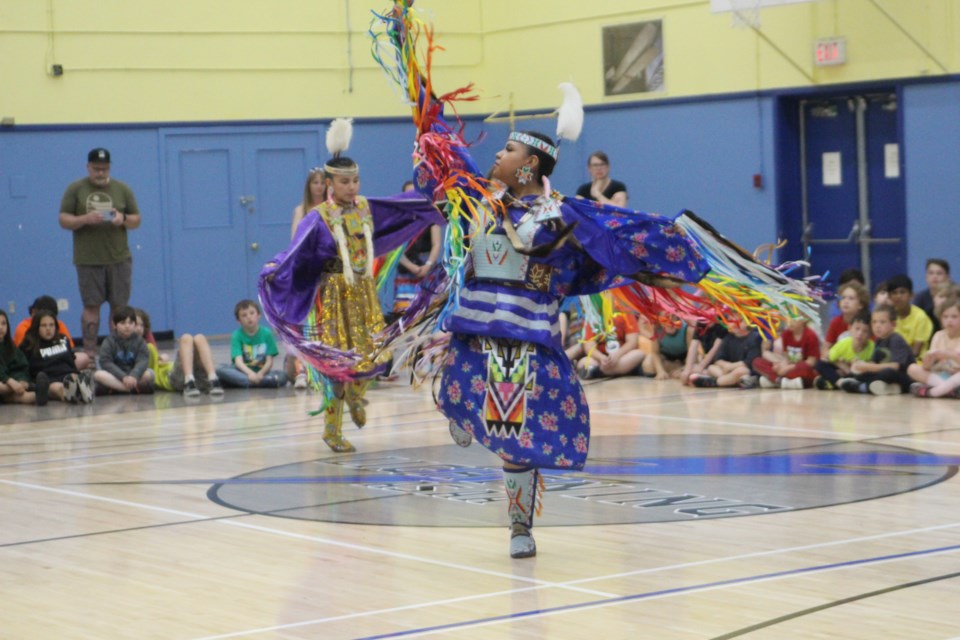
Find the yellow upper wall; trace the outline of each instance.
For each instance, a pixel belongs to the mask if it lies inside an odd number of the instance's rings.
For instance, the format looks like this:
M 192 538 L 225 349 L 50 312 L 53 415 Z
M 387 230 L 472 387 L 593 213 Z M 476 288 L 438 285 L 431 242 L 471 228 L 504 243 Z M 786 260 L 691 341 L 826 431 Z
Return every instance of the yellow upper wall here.
M 707 0 L 696 2 L 680 0 L 602 0 L 590 3 L 568 2 L 515 3 L 511 0 L 487 0 L 483 1 L 485 66 L 494 92 L 514 92 L 515 108 L 541 108 L 557 97 L 555 82 L 572 79 L 579 87 L 587 104 L 607 103 L 791 87 L 801 87 L 953 73 L 960 73 L 960 54 L 955 43 L 960 32 L 960 0 L 825 0 L 761 9 L 758 30 L 733 27 L 730 13 L 713 14 Z M 665 89 L 659 92 L 608 97 L 603 94 L 602 28 L 649 20 L 663 20 Z M 815 67 L 813 57 L 814 40 L 832 36 L 846 37 L 848 64 L 835 67 Z M 527 46 L 549 65 L 545 70 L 521 71 L 519 49 Z M 511 15 L 509 21 L 494 21 L 495 16 Z M 542 6 L 560 7 L 558 11 L 544 11 Z
M 437 25 L 440 51 L 435 64 L 437 89 L 445 91 L 473 80 L 484 99 L 463 105 L 464 112 L 488 113 L 496 110 L 553 108 L 559 100 L 556 83 L 570 79 L 578 85 L 587 104 L 593 104 L 960 73 L 960 0 L 824 0 L 762 9 L 758 30 L 731 27 L 731 14 L 711 14 L 709 0 L 598 0 L 589 3 L 560 0 L 419 0 L 416 5 Z M 367 30 L 371 10 L 387 6 L 374 0 L 193 0 L 0 0 L 0 116 L 16 118 L 16 124 L 256 120 L 405 115 L 406 111 L 371 58 Z M 662 19 L 664 25 L 664 91 L 611 97 L 603 96 L 602 27 Z M 826 36 L 846 36 L 848 64 L 837 67 L 816 67 L 813 62 L 813 41 Z M 53 63 L 63 65 L 64 75 L 56 78 L 48 73 Z

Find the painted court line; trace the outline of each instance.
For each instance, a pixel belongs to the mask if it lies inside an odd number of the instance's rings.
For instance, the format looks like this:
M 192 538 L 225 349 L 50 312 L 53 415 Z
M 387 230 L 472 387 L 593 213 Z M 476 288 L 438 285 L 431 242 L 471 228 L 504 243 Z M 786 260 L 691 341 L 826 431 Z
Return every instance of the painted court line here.
M 215 524 L 237 527 L 248 530 L 306 541 L 404 560 L 423 563 L 458 571 L 463 571 L 529 583 L 534 585 L 564 588 L 561 584 L 455 563 L 448 562 L 336 540 L 286 531 L 279 529 L 230 520 L 212 520 Z M 112 504 L 199 520 L 207 521 L 210 516 L 175 509 L 111 498 L 75 491 L 15 481 L 0 479 L 0 483 L 12 486 Z M 600 591 L 570 587 L 572 591 L 605 597 L 613 597 L 613 594 Z
M 556 615 L 572 612 L 629 604 L 642 600 L 652 600 L 772 581 L 815 573 L 820 573 L 869 565 L 875 565 L 960 551 L 960 545 L 950 546 L 862 559 L 749 576 L 637 594 L 610 597 L 604 600 L 562 606 L 540 610 L 534 610 L 507 615 L 435 626 L 367 637 L 361 640 L 370 640 L 401 637 L 416 637 L 489 626 L 526 619 Z M 453 603 L 512 594 L 534 589 L 524 588 L 515 590 L 478 594 L 461 598 L 427 602 L 415 605 L 308 620 L 282 625 L 239 631 L 220 635 L 203 637 L 196 640 L 219 640 L 273 632 L 361 617 L 371 617 L 394 612 L 439 606 Z M 947 525 L 955 528 L 960 524 Z M 536 589 L 547 588 L 546 584 Z
M 226 449 L 213 449 L 201 451 L 183 452 L 173 455 L 161 455 L 84 464 L 79 464 L 56 467 L 45 467 L 22 470 L 17 469 L 0 473 L 0 477 L 61 471 L 145 462 L 231 453 L 249 451 L 252 447 L 235 447 Z M 254 443 L 270 440 L 296 438 L 312 436 L 308 441 L 300 440 L 269 445 L 258 445 L 255 449 L 260 450 L 319 443 L 322 437 L 320 429 L 314 428 L 307 432 L 301 431 L 290 434 L 284 434 L 220 442 L 218 445 L 246 442 Z M 144 453 L 167 451 L 174 449 L 182 449 L 186 444 L 182 443 L 178 445 L 169 445 L 164 447 L 90 455 L 15 464 L 0 465 L 0 468 L 61 462 L 79 461 Z M 439 428 L 441 424 L 431 427 L 410 430 L 402 427 L 408 424 L 423 427 L 428 420 L 419 419 L 408 422 L 393 423 L 382 427 L 398 428 L 405 434 L 414 434 Z M 362 441 L 366 436 L 362 433 L 350 437 L 358 442 Z

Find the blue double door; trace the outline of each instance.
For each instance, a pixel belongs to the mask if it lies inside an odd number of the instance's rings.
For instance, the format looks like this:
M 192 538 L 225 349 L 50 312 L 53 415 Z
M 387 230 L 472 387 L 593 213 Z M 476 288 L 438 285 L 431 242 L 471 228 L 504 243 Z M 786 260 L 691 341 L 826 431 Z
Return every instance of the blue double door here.
M 172 326 L 177 335 L 184 333 L 226 334 L 236 328 L 233 306 L 243 298 L 257 299 L 257 278 L 263 264 L 289 245 L 292 211 L 302 198 L 305 179 L 309 169 L 320 163 L 320 135 L 317 129 L 262 132 L 223 130 L 168 129 L 163 131 L 164 183 L 169 282 L 165 282 Z
M 845 268 L 858 267 L 863 271 L 870 287 L 894 275 L 906 272 L 905 237 L 905 199 L 899 104 L 895 93 L 881 92 L 798 100 L 799 111 L 801 207 L 802 222 L 800 239 L 805 255 L 809 255 L 814 273 L 829 273 L 833 284 Z

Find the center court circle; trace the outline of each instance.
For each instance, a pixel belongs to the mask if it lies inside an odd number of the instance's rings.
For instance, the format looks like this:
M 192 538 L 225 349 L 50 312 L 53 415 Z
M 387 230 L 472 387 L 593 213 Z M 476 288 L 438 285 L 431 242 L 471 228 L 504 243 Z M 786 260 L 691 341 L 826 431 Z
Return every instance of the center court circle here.
M 645 523 L 698 520 L 766 514 L 829 506 L 889 496 L 930 486 L 954 476 L 957 467 L 922 451 L 874 443 L 815 438 L 688 434 L 680 435 L 597 436 L 591 439 L 590 459 L 582 472 L 545 470 L 544 508 L 536 526 L 566 526 Z M 465 449 L 452 445 L 417 447 L 390 451 L 336 455 L 258 470 L 213 484 L 207 496 L 218 504 L 241 511 L 293 519 L 375 525 L 457 527 L 506 526 L 507 519 L 499 459 L 476 443 Z

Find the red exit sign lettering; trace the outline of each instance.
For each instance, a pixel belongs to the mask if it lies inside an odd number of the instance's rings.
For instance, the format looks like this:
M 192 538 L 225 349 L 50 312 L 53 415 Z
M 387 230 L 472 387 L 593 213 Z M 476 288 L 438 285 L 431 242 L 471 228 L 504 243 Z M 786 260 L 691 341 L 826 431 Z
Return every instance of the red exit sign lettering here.
M 815 64 L 818 66 L 831 66 L 844 64 L 846 61 L 846 42 L 844 37 L 834 37 L 815 40 L 814 50 Z

